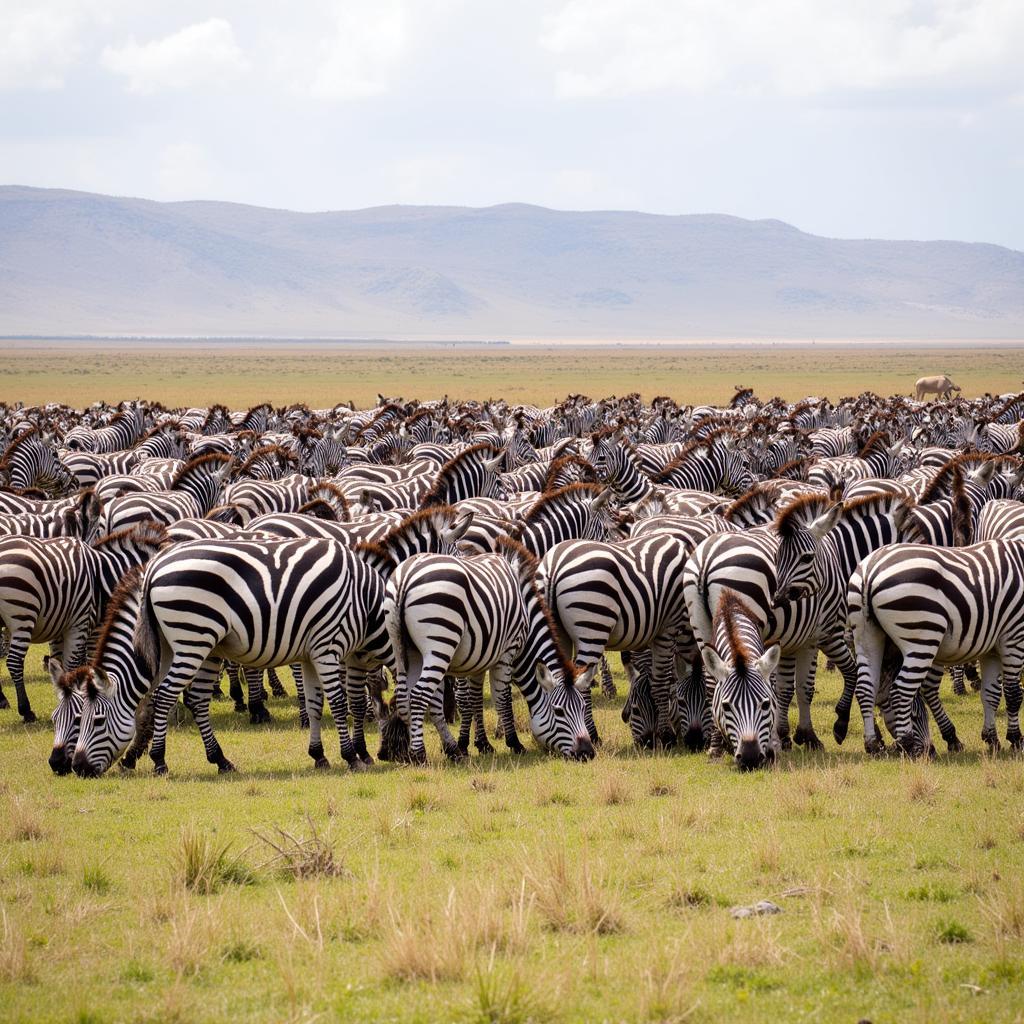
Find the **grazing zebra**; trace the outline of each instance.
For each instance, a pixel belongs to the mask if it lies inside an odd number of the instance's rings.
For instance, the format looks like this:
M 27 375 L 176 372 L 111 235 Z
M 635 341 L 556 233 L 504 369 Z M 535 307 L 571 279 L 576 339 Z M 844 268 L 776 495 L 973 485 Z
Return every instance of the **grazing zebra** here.
M 623 535 L 624 527 L 611 506 L 612 490 L 595 484 L 576 483 L 544 495 L 524 514 L 514 521 L 511 536 L 537 558 L 562 540 L 576 539 L 602 540 Z
M 86 426 L 75 426 L 63 438 L 63 447 L 69 450 L 96 453 L 109 453 L 130 449 L 143 433 L 145 428 L 145 411 L 139 403 L 122 403 L 108 425 L 97 429 Z
M 514 541 L 501 540 L 496 553 L 457 558 L 439 555 L 418 555 L 402 563 L 387 584 L 384 613 L 396 663 L 397 716 L 408 733 L 409 758 L 418 763 L 426 760 L 423 732 L 424 719 L 429 711 L 441 736 L 446 755 L 457 760 L 468 751 L 472 714 L 463 713 L 458 742 L 449 733 L 439 703 L 445 675 L 467 676 L 482 698 L 483 674 L 490 671 L 491 685 L 502 721 L 502 731 L 510 749 L 523 750 L 515 731 L 509 683 L 514 682 L 527 699 L 532 733 L 542 745 L 577 759 L 590 759 L 595 752 L 586 726 L 584 697 L 577 688 L 577 675 L 559 646 L 547 608 L 537 584 L 535 558 Z M 401 744 L 395 737 L 397 721 L 389 726 L 390 757 Z M 478 730 L 477 745 L 484 739 Z
M 73 536 L 42 540 L 25 537 L 0 539 L 0 622 L 9 632 L 7 664 L 17 695 L 17 710 L 25 722 L 36 721 L 24 686 L 24 662 L 30 643 L 50 643 L 52 653 L 73 668 L 84 659 L 86 641 L 97 622 L 102 618 L 107 600 L 126 570 L 146 560 L 166 542 L 162 529 L 147 524 L 106 537 L 89 547 Z M 0 710 L 10 705 L 0 688 Z
M 135 493 L 113 499 L 102 509 L 97 528 L 99 532 L 108 533 L 149 520 L 168 526 L 180 519 L 201 518 L 215 506 L 221 491 L 223 480 L 232 461 L 226 455 L 208 454 L 191 460 L 179 473 L 168 491 Z
M 710 642 L 702 648 L 702 657 L 708 682 L 708 696 L 719 742 L 712 741 L 711 756 L 721 756 L 722 745 L 734 756 L 741 770 L 754 770 L 775 759 L 779 746 L 776 730 L 776 697 L 771 677 L 779 662 L 782 649 L 776 644 L 765 650 L 758 618 L 735 591 L 724 590 L 717 605 Z
M 663 746 L 673 746 L 677 737 L 677 709 L 672 697 L 675 663 L 675 646 L 687 627 L 683 591 L 683 568 L 693 547 L 687 540 L 662 532 L 615 543 L 567 540 L 554 546 L 540 561 L 541 588 L 565 648 L 575 652 L 574 663 L 589 683 L 600 657 L 606 650 L 629 651 L 650 649 L 652 660 L 652 695 L 658 710 L 657 738 Z M 588 725 L 593 741 L 598 741 L 588 705 Z
M 34 487 L 60 492 L 72 489 L 75 485 L 75 480 L 67 468 L 61 463 L 48 439 L 41 436 L 36 427 L 22 433 L 9 443 L 0 460 L 0 488 L 22 490 Z
M 891 692 L 897 747 L 914 756 L 923 753 L 910 725 L 914 695 L 938 688 L 944 666 L 980 661 L 984 723 L 982 738 L 994 751 L 999 746 L 994 717 L 1001 697 L 1000 678 L 1007 697 L 1007 740 L 1015 750 L 1021 747 L 1019 713 L 1021 702 L 1020 674 L 1024 664 L 1024 539 L 1014 537 L 955 549 L 906 544 L 892 545 L 870 554 L 856 569 L 849 584 L 848 620 L 854 634 L 858 671 L 856 696 L 865 722 L 865 748 L 872 753 L 883 748 L 868 709 L 874 706 L 883 664 L 894 656 L 902 660 Z
M 366 671 L 390 660 L 381 609 L 384 585 L 379 575 L 349 550 L 330 540 L 309 539 L 296 541 L 199 541 L 176 545 L 150 561 L 141 583 L 140 610 L 134 636 L 138 652 L 161 682 L 156 692 L 154 735 L 150 756 L 158 773 L 167 772 L 164 750 L 168 714 L 181 692 L 204 672 L 216 680 L 224 656 L 247 667 L 262 668 L 296 662 L 302 663 L 310 730 L 309 752 L 318 768 L 329 768 L 320 737 L 321 701 L 325 692 L 339 735 L 343 757 L 352 766 L 370 759 L 362 739 Z M 111 758 L 95 756 L 117 745 L 109 743 L 102 720 L 94 721 L 97 705 L 87 697 L 73 767 L 77 774 L 97 774 L 109 766 Z M 349 697 L 355 717 L 356 739 L 349 737 L 348 707 L 340 681 L 340 665 L 346 665 Z
M 127 474 L 137 461 L 136 451 L 121 451 L 107 454 L 98 454 L 87 452 L 63 452 L 60 456 L 61 463 L 74 480 L 74 486 L 91 488 L 100 480 L 113 475 Z

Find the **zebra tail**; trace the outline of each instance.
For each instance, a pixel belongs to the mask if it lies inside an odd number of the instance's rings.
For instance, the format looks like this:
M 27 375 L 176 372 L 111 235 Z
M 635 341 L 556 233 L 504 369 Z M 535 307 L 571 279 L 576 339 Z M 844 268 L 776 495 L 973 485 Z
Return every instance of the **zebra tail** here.
M 134 646 L 138 654 L 147 665 L 151 677 L 155 678 L 160 662 L 160 637 L 159 628 L 153 607 L 149 597 L 148 589 L 144 589 L 141 602 L 139 615 L 137 620 L 133 637 Z

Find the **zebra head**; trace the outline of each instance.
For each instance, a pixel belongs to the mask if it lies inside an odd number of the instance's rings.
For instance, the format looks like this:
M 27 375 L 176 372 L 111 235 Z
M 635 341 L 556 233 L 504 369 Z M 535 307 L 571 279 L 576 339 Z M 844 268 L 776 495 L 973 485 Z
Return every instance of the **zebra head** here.
M 816 493 L 798 496 L 780 510 L 775 521 L 775 529 L 780 539 L 776 564 L 776 589 L 772 599 L 775 605 L 796 600 L 803 596 L 815 593 L 822 584 L 820 556 L 823 539 L 839 520 L 843 510 L 842 500 L 831 504 L 827 497 Z
M 750 610 L 735 593 L 727 591 L 721 600 L 715 619 L 715 647 L 707 646 L 701 651 L 704 668 L 714 683 L 711 705 L 712 718 L 740 769 L 745 771 L 761 767 L 775 758 L 776 695 L 771 679 L 781 654 L 778 644 L 764 651 L 758 627 Z
M 68 682 L 80 689 L 83 697 L 79 732 L 71 763 L 74 773 L 81 777 L 98 777 L 108 769 L 118 754 L 128 745 L 135 732 L 135 720 L 133 714 L 122 714 L 117 699 L 117 684 L 102 669 L 88 666 L 68 674 Z
M 48 670 L 56 690 L 57 704 L 51 716 L 54 729 L 54 740 L 48 763 L 55 774 L 62 776 L 69 774 L 72 770 L 72 760 L 70 752 L 75 749 L 80 728 L 83 702 L 82 690 L 69 677 L 59 659 L 52 657 L 48 661 Z
M 595 749 L 587 727 L 587 703 L 590 698 L 590 681 L 588 673 L 579 673 L 570 665 L 561 666 L 554 671 L 542 661 L 537 663 L 536 677 L 547 699 L 547 703 L 554 720 L 550 725 L 544 722 L 543 715 L 531 714 L 531 730 L 537 741 L 573 760 L 588 761 L 595 757 Z

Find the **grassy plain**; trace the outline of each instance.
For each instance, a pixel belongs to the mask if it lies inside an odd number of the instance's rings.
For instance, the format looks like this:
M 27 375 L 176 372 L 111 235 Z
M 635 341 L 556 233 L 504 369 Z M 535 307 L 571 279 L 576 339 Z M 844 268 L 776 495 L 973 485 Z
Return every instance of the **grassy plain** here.
M 501 396 L 511 401 L 547 404 L 579 390 L 596 398 L 638 391 L 647 399 L 666 393 L 682 403 L 724 402 L 731 396 L 733 385 L 753 386 L 761 397 L 779 395 L 791 401 L 814 393 L 836 398 L 870 389 L 879 394 L 911 393 L 915 379 L 923 375 L 948 371 L 968 395 L 1020 390 L 1024 376 L 1024 345 L 927 346 L 903 344 L 738 345 L 721 343 L 666 346 L 436 346 L 320 344 L 258 345 L 241 343 L 204 346 L 197 343 L 58 343 L 0 342 L 0 401 L 36 404 L 56 400 L 81 407 L 101 398 L 110 402 L 140 395 L 172 405 L 200 405 L 218 401 L 237 408 L 268 400 L 280 405 L 301 400 L 319 408 L 350 399 L 364 407 L 375 402 L 378 392 L 410 398 Z
M 272 701 L 274 723 L 254 728 L 227 703 L 216 705 L 215 728 L 240 772 L 220 778 L 205 761 L 193 726 L 173 728 L 169 741 L 170 778 L 114 772 L 98 781 L 53 778 L 45 762 L 50 741 L 47 725 L 22 726 L 6 711 L 0 719 L 0 1020 L 41 1022 L 404 1021 L 884 1021 L 1020 1021 L 1024 1012 L 1024 826 L 1020 759 L 980 753 L 980 702 L 974 694 L 948 701 L 969 751 L 928 764 L 866 760 L 856 731 L 840 751 L 786 754 L 777 769 L 750 775 L 694 755 L 637 756 L 610 701 L 598 708 L 605 744 L 592 764 L 570 764 L 537 754 L 477 756 L 458 768 L 440 762 L 435 745 L 428 768 L 376 766 L 363 774 L 313 773 L 291 703 Z M 282 840 L 275 827 L 303 840 L 315 830 L 334 850 L 290 869 L 256 833 Z M 838 678 L 823 672 L 815 719 L 826 736 Z M 774 916 L 734 921 L 728 908 L 765 899 L 783 908 Z M 40 713 L 52 704 L 35 652 L 30 696 Z

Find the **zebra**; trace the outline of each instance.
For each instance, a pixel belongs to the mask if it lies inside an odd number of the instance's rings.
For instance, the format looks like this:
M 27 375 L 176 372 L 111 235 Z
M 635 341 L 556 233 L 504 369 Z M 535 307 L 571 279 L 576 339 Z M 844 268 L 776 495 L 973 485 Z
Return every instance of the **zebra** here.
M 539 572 L 542 590 L 565 648 L 575 652 L 574 663 L 588 682 L 605 650 L 632 651 L 650 649 L 652 660 L 652 695 L 658 710 L 657 740 L 665 747 L 673 746 L 677 738 L 677 710 L 672 699 L 675 645 L 686 629 L 686 611 L 683 599 L 683 569 L 693 546 L 687 541 L 660 531 L 612 544 L 593 541 L 562 541 L 542 557 Z M 588 705 L 588 727 L 594 742 L 598 739 Z
M 416 763 L 427 760 L 422 731 L 428 710 L 438 728 L 447 757 L 460 760 L 467 753 L 473 714 L 463 713 L 458 742 L 449 733 L 438 700 L 445 675 L 468 676 L 477 693 L 482 694 L 482 676 L 488 670 L 507 745 L 515 751 L 523 750 L 515 731 L 509 683 L 514 682 L 527 699 L 532 733 L 542 745 L 576 759 L 592 759 L 594 750 L 585 719 L 585 702 L 575 670 L 559 646 L 550 615 L 537 585 L 537 560 L 513 540 L 501 540 L 496 553 L 457 558 L 440 555 L 418 555 L 402 563 L 388 582 L 385 597 L 385 619 L 396 663 L 397 721 L 388 729 L 391 757 L 401 744 L 394 732 L 408 730 L 408 757 Z
M 127 474 L 137 461 L 136 451 L 130 450 L 104 454 L 99 454 L 88 452 L 71 452 L 65 451 L 60 454 L 60 461 L 72 478 L 75 486 L 88 488 L 93 487 L 100 480 L 112 475 Z
M 21 490 L 37 486 L 60 493 L 74 488 L 75 480 L 69 470 L 61 463 L 48 439 L 42 436 L 36 427 L 23 432 L 10 442 L 0 458 L 0 487 Z
M 100 532 L 109 533 L 146 520 L 152 520 L 166 526 L 180 519 L 202 517 L 214 507 L 221 492 L 222 482 L 232 460 L 226 456 L 213 453 L 195 458 L 184 467 L 174 480 L 170 490 L 159 492 L 142 492 L 113 499 L 102 509 L 97 528 Z
M 712 492 L 741 494 L 754 483 L 753 476 L 745 462 L 744 452 L 736 445 L 736 435 L 728 429 L 714 431 L 702 439 L 690 443 L 659 473 L 653 477 L 653 483 L 679 488 L 696 489 Z
M 592 448 L 590 460 L 600 481 L 612 487 L 619 502 L 628 504 L 646 499 L 656 488 L 647 474 L 635 449 L 616 431 L 602 431 L 592 435 Z
M 41 540 L 25 537 L 0 539 L 0 621 L 10 634 L 6 662 L 16 691 L 18 712 L 26 723 L 36 721 L 24 686 L 24 661 L 30 643 L 50 643 L 52 653 L 72 666 L 81 661 L 87 640 L 96 623 L 103 617 L 105 603 L 127 569 L 148 559 L 166 542 L 162 530 L 145 524 L 101 539 L 91 548 L 72 536 Z M 10 705 L 0 688 L 0 710 Z
M 701 651 L 708 684 L 708 696 L 717 733 L 741 770 L 752 770 L 774 761 L 780 748 L 776 730 L 776 692 L 770 680 L 779 663 L 782 650 L 777 643 L 765 649 L 758 617 L 735 591 L 724 589 L 718 602 L 709 641 Z M 712 745 L 713 755 L 720 756 L 722 750 Z
M 130 449 L 143 433 L 145 428 L 146 412 L 140 403 L 122 403 L 108 425 L 96 429 L 86 426 L 75 426 L 63 437 L 63 447 L 69 450 L 96 453 L 108 453 Z
M 1019 714 L 1021 702 L 1020 675 L 1024 662 L 1024 539 L 1012 537 L 960 548 L 936 548 L 922 545 L 896 544 L 872 553 L 858 565 L 849 583 L 848 620 L 854 635 L 858 672 L 856 696 L 865 722 L 865 750 L 878 753 L 883 746 L 866 709 L 873 706 L 884 664 L 895 655 L 902 660 L 891 690 L 897 748 L 917 757 L 922 751 L 910 725 L 914 695 L 937 689 L 943 666 L 980 661 L 984 715 L 982 738 L 993 751 L 999 747 L 994 718 L 1001 697 L 1000 675 L 1007 701 L 1007 740 L 1014 749 L 1022 748 Z
M 155 698 L 155 723 L 150 755 L 158 775 L 167 772 L 164 750 L 167 716 L 179 694 L 203 673 L 218 678 L 223 656 L 253 668 L 301 662 L 310 727 L 309 752 L 317 768 L 330 768 L 321 740 L 322 693 L 326 694 L 339 736 L 342 755 L 352 768 L 371 761 L 362 738 L 366 671 L 391 661 L 381 609 L 385 587 L 381 577 L 353 552 L 332 540 L 307 539 L 246 541 L 228 540 L 195 541 L 177 545 L 150 560 L 140 584 L 140 608 L 134 642 L 151 675 L 161 679 Z M 102 692 L 84 702 L 81 730 L 72 763 L 76 774 L 97 775 L 108 767 L 118 745 L 108 724 L 110 694 Z M 356 740 L 348 734 L 348 705 L 339 679 L 342 663 L 347 671 L 346 687 L 355 717 Z M 128 701 L 117 716 L 122 726 L 133 707 Z M 115 736 L 122 746 L 127 727 Z
M 458 501 L 473 497 L 505 497 L 499 474 L 499 468 L 504 458 L 504 451 L 496 452 L 490 444 L 484 443 L 474 445 L 455 456 L 445 464 L 437 474 L 428 492 L 422 497 L 419 508 L 426 508 L 439 505 L 451 505 Z
M 11 514 L 0 514 L 0 537 L 25 536 L 39 539 L 63 536 L 91 537 L 95 531 L 102 511 L 93 491 L 84 489 L 77 497 L 72 505 L 57 505 L 44 512 L 27 512 Z

